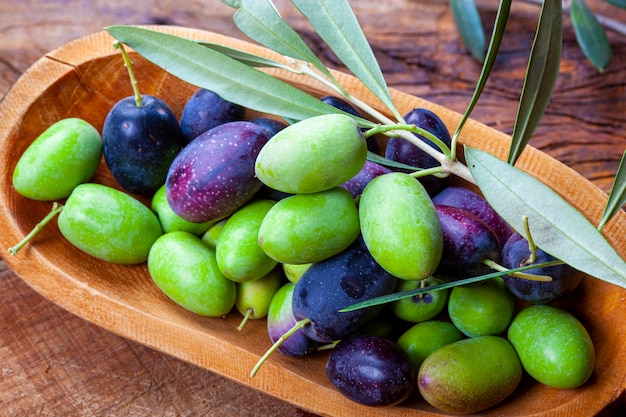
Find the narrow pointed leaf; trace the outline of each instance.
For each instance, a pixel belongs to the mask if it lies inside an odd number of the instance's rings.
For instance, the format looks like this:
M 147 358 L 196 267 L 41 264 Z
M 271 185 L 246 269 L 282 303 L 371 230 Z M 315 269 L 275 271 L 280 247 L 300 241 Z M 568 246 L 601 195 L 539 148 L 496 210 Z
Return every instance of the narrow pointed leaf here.
M 309 21 L 317 33 L 351 72 L 391 110 L 398 119 L 402 119 L 394 104 L 379 65 L 356 17 L 347 0 L 291 0 L 297 8 Z
M 290 69 L 290 67 L 282 63 L 237 49 L 214 43 L 208 42 L 198 41 L 199 44 L 234 59 L 251 67 L 266 67 Z
M 479 61 L 483 62 L 485 55 L 485 39 L 484 30 L 478 9 L 475 0 L 450 0 L 451 10 L 458 30 L 466 46 L 474 57 Z
M 508 18 L 512 0 L 501 0 L 496 17 L 493 31 L 490 39 L 490 43 L 488 48 L 479 79 L 477 82 L 473 95 L 453 137 L 455 142 L 467 120 L 470 116 L 482 92 L 494 65 L 503 36 Z M 453 143 L 452 150 L 456 148 Z
M 486 199 L 503 218 L 518 232 L 525 234 L 522 216 L 528 216 L 532 237 L 538 247 L 575 268 L 589 275 L 621 287 L 626 288 L 626 263 L 591 222 L 550 188 L 530 175 L 486 152 L 471 148 L 466 148 L 465 153 L 467 164 L 478 186 Z
M 347 312 L 377 305 L 382 305 L 423 294 L 441 290 L 450 289 L 459 286 L 468 285 L 507 275 L 518 272 L 523 272 L 532 269 L 541 268 L 554 265 L 559 261 L 547 261 L 549 262 L 536 263 L 506 270 L 507 271 L 499 271 L 483 275 L 467 278 L 435 285 L 431 285 L 420 288 L 400 292 L 396 292 L 368 299 L 351 305 L 338 311 Z
M 559 71 L 562 42 L 562 0 L 544 0 L 535 37 L 531 51 L 512 136 L 512 141 L 508 159 L 509 164 L 514 164 L 521 154 L 540 121 L 549 102 Z
M 598 227 L 601 231 L 604 226 L 626 203 L 626 150 L 623 155 L 616 174 L 602 218 Z
M 272 50 L 283 55 L 310 63 L 335 83 L 334 78 L 325 66 L 294 29 L 285 22 L 269 0 L 240 0 L 238 9 L 233 17 L 233 21 L 240 30 L 250 38 Z
M 407 170 L 417 171 L 424 168 L 413 167 L 415 166 L 406 164 L 392 160 L 370 151 L 368 155 L 367 159 L 380 165 L 386 166 L 392 168 Z
M 222 2 L 223 3 L 231 7 L 236 8 L 240 7 L 241 3 L 240 0 L 221 0 Z
M 329 113 L 339 113 L 337 109 L 322 102 L 316 98 L 278 79 L 201 45 L 194 41 L 182 37 L 144 28 L 132 26 L 110 26 L 105 29 L 117 40 L 129 46 L 145 58 L 175 76 L 193 85 L 214 91 L 224 99 L 258 111 L 298 120 Z
M 577 41 L 585 55 L 594 66 L 600 71 L 604 71 L 610 63 L 612 54 L 610 45 L 604 29 L 594 14 L 589 8 L 584 0 L 571 0 L 570 14 Z
M 626 0 L 604 0 L 608 3 L 618 7 L 626 9 Z

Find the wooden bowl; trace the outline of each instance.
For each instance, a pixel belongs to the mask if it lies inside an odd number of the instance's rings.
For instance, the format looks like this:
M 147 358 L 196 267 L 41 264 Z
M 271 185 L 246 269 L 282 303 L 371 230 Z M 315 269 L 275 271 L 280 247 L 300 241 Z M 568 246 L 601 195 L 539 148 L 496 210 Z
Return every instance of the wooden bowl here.
M 39 293 L 71 312 L 117 334 L 212 371 L 321 415 L 344 416 L 361 416 L 373 410 L 349 401 L 331 386 L 325 375 L 326 354 L 321 353 L 306 359 L 295 359 L 275 353 L 253 379 L 249 377 L 250 370 L 270 345 L 263 320 L 249 322 L 241 333 L 236 328 L 242 318 L 236 311 L 223 318 L 202 318 L 184 310 L 165 297 L 152 282 L 145 265 L 129 266 L 111 265 L 80 252 L 65 241 L 53 221 L 28 245 L 15 256 L 4 255 L 7 264 Z M 0 146 L 3 150 L 0 159 L 0 241 L 5 249 L 15 244 L 49 212 L 52 204 L 31 201 L 17 194 L 12 186 L 12 175 L 16 162 L 29 144 L 52 123 L 66 117 L 81 117 L 101 129 L 106 114 L 116 101 L 132 94 L 120 53 L 112 47 L 112 37 L 102 32 L 71 42 L 40 59 L 22 76 L 1 103 Z M 626 357 L 625 290 L 585 276 L 582 285 L 566 305 L 588 328 L 597 348 L 597 363 L 592 378 L 583 387 L 572 390 L 551 389 L 526 378 L 511 398 L 480 415 L 517 416 L 553 416 L 594 415 L 613 403 L 624 391 L 626 375 Z M 537 150 L 529 148 L 520 160 L 519 166 L 553 187 L 594 222 L 600 218 L 607 196 L 580 175 Z M 164 98 L 178 115 L 196 87 L 184 83 L 132 53 L 141 92 Z M 461 138 L 463 144 L 484 149 L 504 159 L 507 152 L 509 137 L 474 121 L 469 121 Z M 161 30 L 194 39 L 211 41 L 274 57 L 270 51 L 230 38 L 203 31 L 173 27 L 156 27 Z M 402 113 L 416 107 L 429 108 L 438 114 L 453 131 L 461 115 L 415 97 L 393 90 L 392 95 Z M 443 414 L 430 406 L 417 394 L 399 406 L 375 409 L 378 416 L 431 416 Z M 621 213 L 605 227 L 605 234 L 622 256 L 626 255 L 626 216 Z M 355 95 L 382 111 L 382 106 L 353 78 L 344 74 L 336 74 L 345 87 Z M 275 75 L 318 96 L 329 94 L 323 87 L 312 85 L 309 80 L 286 72 L 272 71 Z M 117 186 L 103 162 L 93 181 Z

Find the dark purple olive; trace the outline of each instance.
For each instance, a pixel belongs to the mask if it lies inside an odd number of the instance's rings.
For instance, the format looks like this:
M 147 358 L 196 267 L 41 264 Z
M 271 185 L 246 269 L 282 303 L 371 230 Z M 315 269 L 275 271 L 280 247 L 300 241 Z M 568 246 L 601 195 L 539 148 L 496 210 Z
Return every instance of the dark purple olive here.
M 321 101 L 338 109 L 358 117 L 361 117 L 361 115 L 357 109 L 344 99 L 334 96 L 325 96 L 320 98 Z
M 342 184 L 340 186 L 350 192 L 355 198 L 361 194 L 366 186 L 371 180 L 380 175 L 392 172 L 391 169 L 371 161 L 367 160 L 361 170 L 354 177 Z
M 245 108 L 241 106 L 223 99 L 223 98 L 214 92 L 206 89 L 198 89 L 187 102 L 183 110 L 180 123 L 183 134 L 185 138 L 185 143 L 189 143 L 199 135 L 219 125 L 230 122 L 243 120 L 245 113 Z
M 255 175 L 254 167 L 257 155 L 268 139 L 265 129 L 254 123 L 240 121 L 222 124 L 200 135 L 186 146 L 173 161 L 167 176 L 166 185 L 166 194 L 168 202 L 175 213 L 186 220 L 198 223 L 217 220 L 227 217 L 251 199 L 259 190 L 262 184 Z
M 281 121 L 272 118 L 266 117 L 260 117 L 249 120 L 250 122 L 258 124 L 266 130 L 268 135 L 270 138 L 280 131 L 287 127 L 288 125 Z
M 135 100 L 135 96 L 125 98 L 116 103 L 107 115 L 103 127 L 102 137 L 104 158 L 111 172 L 123 189 L 131 193 L 143 195 L 151 195 L 164 184 L 169 166 L 180 151 L 184 142 L 178 120 L 168 105 L 161 99 L 145 94 L 142 98 L 142 107 L 138 106 Z
M 494 233 L 483 221 L 469 212 L 455 207 L 442 205 L 435 205 L 442 229 L 444 242 L 441 260 L 434 275 L 446 281 L 451 281 L 480 275 L 490 272 L 489 268 L 481 262 L 486 258 L 498 262 L 500 258 L 500 246 Z
M 389 159 L 423 169 L 435 167 L 440 165 L 434 158 L 407 140 L 397 137 L 390 137 L 385 150 L 385 157 Z M 447 145 L 451 147 L 451 137 L 447 128 L 443 122 L 436 114 L 429 110 L 422 108 L 415 108 L 405 115 L 405 121 L 409 124 L 413 124 L 431 133 Z M 431 196 L 435 195 L 448 184 L 448 177 L 442 178 L 431 176 L 426 176 L 419 179 Z M 433 142 L 420 135 L 415 135 L 434 149 L 439 149 Z
M 360 236 L 351 246 L 337 255 L 311 265 L 297 282 L 293 297 L 293 314 L 297 322 L 306 318 L 310 322 L 302 329 L 307 336 L 322 343 L 330 343 L 352 334 L 379 314 L 384 306 L 374 306 L 347 312 L 339 312 L 344 308 L 361 301 L 393 292 L 398 280 L 387 272 L 372 258 Z
M 414 391 L 417 381 L 416 371 L 405 353 L 396 342 L 375 336 L 360 335 L 351 337 L 341 341 L 331 352 L 327 361 L 326 370 L 327 377 L 336 388 L 349 399 L 360 404 L 371 406 L 388 406 L 395 405 L 403 401 Z
M 446 205 L 463 209 L 468 211 L 475 215 L 485 222 L 494 232 L 498 238 L 501 247 L 503 247 L 509 237 L 513 232 L 512 228 L 510 227 L 481 195 L 467 188 L 458 186 L 448 186 L 431 199 L 435 204 Z
M 566 264 L 561 264 L 553 266 L 532 269 L 524 272 L 539 275 L 546 275 L 552 277 L 552 281 L 545 282 L 523 279 L 510 276 L 503 276 L 504 283 L 511 293 L 520 299 L 535 304 L 547 304 L 560 299 L 574 291 L 582 281 L 582 274 L 576 272 L 573 268 Z M 506 242 L 502 251 L 502 265 L 509 269 L 525 266 L 531 254 L 527 239 L 515 232 Z M 536 255 L 536 264 L 555 260 L 557 259 L 538 248 Z

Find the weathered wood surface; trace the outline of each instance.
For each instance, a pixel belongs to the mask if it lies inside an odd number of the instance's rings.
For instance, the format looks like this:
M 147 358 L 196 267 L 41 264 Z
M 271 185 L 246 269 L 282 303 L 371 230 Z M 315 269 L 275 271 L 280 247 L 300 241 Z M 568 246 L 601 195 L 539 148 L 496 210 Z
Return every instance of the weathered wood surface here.
M 308 416 L 306 412 L 211 373 L 116 336 L 66 312 L 37 294 L 3 265 L 0 278 L 0 415 L 215 416 Z M 606 191 L 626 145 L 626 36 L 609 33 L 615 58 L 606 72 L 599 75 L 584 58 L 576 43 L 569 19 L 565 18 L 565 39 L 561 72 L 553 100 L 532 144 L 574 168 Z M 390 85 L 460 112 L 465 108 L 480 70 L 479 66 L 462 47 L 446 2 L 396 0 L 392 1 L 354 1 L 354 7 L 377 54 Z M 42 55 L 68 41 L 97 31 L 109 24 L 164 24 L 190 26 L 240 37 L 231 20 L 231 10 L 219 2 L 181 1 L 62 1 L 48 2 L 1 0 L 0 5 L 0 96 L 4 95 L 23 72 Z M 538 11 L 537 7 L 516 3 L 494 74 L 474 113 L 474 118 L 508 133 L 512 131 L 518 97 Z M 285 6 L 285 15 L 313 45 L 318 44 L 305 22 Z M 626 15 L 598 1 L 591 1 L 593 9 L 626 23 Z M 488 31 L 495 14 L 496 1 L 481 1 Z M 321 57 L 331 66 L 336 67 L 336 61 L 328 51 L 320 50 Z M 281 9 L 287 1 L 276 1 Z

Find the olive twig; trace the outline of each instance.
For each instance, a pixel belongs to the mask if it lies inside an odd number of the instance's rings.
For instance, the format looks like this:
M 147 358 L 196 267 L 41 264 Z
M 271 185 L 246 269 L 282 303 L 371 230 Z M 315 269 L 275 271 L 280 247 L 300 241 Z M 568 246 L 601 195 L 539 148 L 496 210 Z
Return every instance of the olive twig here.
M 418 134 L 433 142 L 441 151 L 446 157 L 451 157 L 451 150 L 441 139 L 427 130 L 414 124 L 394 124 L 390 125 L 378 125 L 365 133 L 365 138 L 380 133 L 396 136 L 398 131 L 409 131 L 413 133 Z
M 259 360 L 252 370 L 251 369 L 250 378 L 254 377 L 262 365 L 269 357 L 273 353 L 292 335 L 302 328 L 310 323 L 310 320 L 304 319 L 299 321 L 290 329 L 281 336 L 265 353 Z
M 12 247 L 8 248 L 8 252 L 14 255 L 47 225 L 57 214 L 61 212 L 64 206 L 58 203 L 59 202 L 54 202 L 51 211 L 38 223 L 35 226 L 20 242 Z
M 434 176 L 440 178 L 444 178 L 449 175 L 448 173 L 444 172 L 441 166 L 438 166 L 430 168 L 417 170 L 409 174 L 411 177 L 416 178 L 420 178 L 428 176 Z

